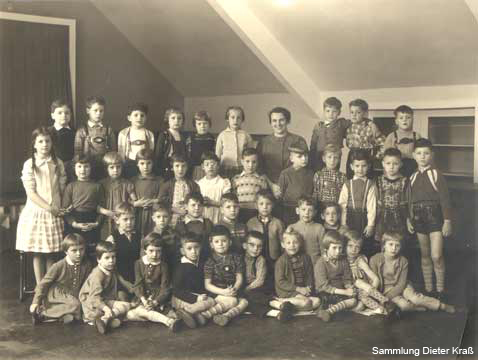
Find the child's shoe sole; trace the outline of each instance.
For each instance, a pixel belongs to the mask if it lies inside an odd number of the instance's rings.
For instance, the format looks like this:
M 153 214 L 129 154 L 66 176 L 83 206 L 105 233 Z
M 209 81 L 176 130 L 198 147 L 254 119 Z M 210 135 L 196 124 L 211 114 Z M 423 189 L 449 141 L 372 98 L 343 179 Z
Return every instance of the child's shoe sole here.
M 329 322 L 331 318 L 330 314 L 325 310 L 319 310 L 317 314 L 317 315 L 321 320 L 325 322 Z
M 100 334 L 105 335 L 107 331 L 107 325 L 101 318 L 101 316 L 100 316 L 95 319 L 94 323 L 97 330 Z
M 117 318 L 113 318 L 109 323 L 109 327 L 113 329 L 116 328 L 120 327 L 122 325 L 122 321 L 121 320 Z
M 198 313 L 194 315 L 196 319 L 198 326 L 203 326 L 207 324 L 208 320 L 207 318 L 202 315 Z
M 230 319 L 223 315 L 215 315 L 213 318 L 214 323 L 218 325 L 223 327 L 227 325 Z
M 177 333 L 179 331 L 181 324 L 182 321 L 180 320 L 174 320 L 168 327 L 169 330 L 173 333 Z
M 292 313 L 283 311 L 279 311 L 278 316 L 277 314 L 277 319 L 282 323 L 290 321 L 293 317 Z
M 71 324 L 75 319 L 73 315 L 71 314 L 67 314 L 63 316 L 62 319 L 63 324 L 66 325 Z
M 196 328 L 197 326 L 196 320 L 194 318 L 191 314 L 184 310 L 180 309 L 181 310 L 177 310 L 176 313 L 179 319 L 181 319 L 186 325 L 187 326 L 192 329 Z

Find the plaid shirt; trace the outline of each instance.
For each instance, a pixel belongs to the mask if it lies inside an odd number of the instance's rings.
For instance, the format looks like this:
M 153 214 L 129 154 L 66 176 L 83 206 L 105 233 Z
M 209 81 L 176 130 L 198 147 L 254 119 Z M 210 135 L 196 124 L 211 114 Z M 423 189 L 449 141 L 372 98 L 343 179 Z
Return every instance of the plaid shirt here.
M 243 257 L 234 253 L 229 253 L 223 256 L 213 253 L 206 262 L 204 266 L 204 279 L 211 279 L 213 285 L 222 288 L 226 288 L 235 284 L 236 278 L 236 274 L 245 272 L 245 266 Z
M 371 119 L 365 119 L 359 123 L 352 123 L 346 132 L 346 141 L 347 147 L 351 149 L 355 148 L 370 149 L 377 149 L 377 159 L 383 150 L 385 138 L 377 127 Z
M 339 196 L 343 186 L 346 180 L 346 175 L 339 171 L 334 169 L 329 169 L 325 168 L 315 173 L 313 181 L 314 183 L 314 197 L 317 201 L 322 202 L 333 202 L 338 203 Z

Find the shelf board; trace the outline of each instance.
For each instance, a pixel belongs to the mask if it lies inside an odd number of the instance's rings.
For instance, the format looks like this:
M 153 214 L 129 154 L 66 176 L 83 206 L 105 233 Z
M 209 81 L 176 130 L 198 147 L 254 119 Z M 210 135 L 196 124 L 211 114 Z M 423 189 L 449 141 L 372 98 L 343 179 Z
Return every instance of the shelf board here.
M 433 147 L 448 147 L 465 148 L 471 148 L 471 150 L 474 146 L 475 145 L 463 144 L 433 144 Z
M 466 177 L 473 178 L 473 174 L 472 173 L 460 172 L 443 172 L 441 173 L 445 176 L 456 177 Z

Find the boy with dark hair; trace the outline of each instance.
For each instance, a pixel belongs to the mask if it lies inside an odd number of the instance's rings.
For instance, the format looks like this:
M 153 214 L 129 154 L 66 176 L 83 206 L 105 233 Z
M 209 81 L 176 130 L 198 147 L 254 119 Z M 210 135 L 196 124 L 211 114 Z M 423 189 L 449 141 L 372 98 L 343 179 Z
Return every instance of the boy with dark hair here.
M 231 251 L 235 252 L 239 254 L 243 254 L 243 247 L 242 245 L 247 234 L 247 226 L 243 223 L 239 222 L 238 218 L 239 210 L 239 206 L 238 199 L 236 195 L 232 193 L 227 193 L 222 196 L 221 201 L 221 212 L 222 216 L 217 225 L 221 225 L 225 227 L 229 230 L 231 239 Z

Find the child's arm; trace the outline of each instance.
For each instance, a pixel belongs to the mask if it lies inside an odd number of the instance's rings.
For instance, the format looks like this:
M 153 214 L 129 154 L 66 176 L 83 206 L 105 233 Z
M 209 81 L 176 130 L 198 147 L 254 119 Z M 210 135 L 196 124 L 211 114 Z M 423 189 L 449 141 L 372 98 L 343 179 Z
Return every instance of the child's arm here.
M 252 290 L 263 286 L 266 277 L 267 271 L 266 263 L 264 257 L 260 255 L 257 259 L 255 263 L 256 269 L 256 277 L 254 281 L 247 285 L 246 290 Z
M 276 261 L 274 274 L 275 276 L 275 282 L 276 288 L 278 288 L 286 292 L 292 292 L 296 291 L 296 285 L 286 277 L 285 268 L 285 262 L 286 260 L 282 257 L 281 257 Z
M 408 273 L 408 262 L 405 257 L 400 257 L 399 264 L 403 265 L 402 266 L 402 269 L 399 275 L 399 277 L 397 283 L 384 295 L 391 299 L 402 294 L 405 289 L 407 285 Z
M 388 149 L 389 148 L 396 148 L 395 139 L 394 131 L 393 133 L 392 131 L 386 138 L 384 142 L 384 150 Z
M 348 196 L 348 191 L 347 186 L 348 185 L 344 184 L 340 193 L 338 203 L 342 210 L 341 215 L 341 221 L 342 225 L 346 225 L 347 210 Z
M 242 272 L 238 272 L 237 274 L 236 272 L 236 280 L 234 285 L 232 288 L 234 292 L 234 296 L 240 288 L 241 288 L 243 283 L 244 277 Z
M 218 136 L 216 143 L 216 147 L 215 150 L 216 154 L 220 161 L 220 163 L 222 162 L 223 148 L 223 132 L 221 132 Z
M 313 131 L 311 136 L 310 145 L 310 153 L 309 151 L 310 157 L 310 164 L 312 169 L 314 170 L 317 168 L 318 158 L 317 150 L 318 138 L 318 123 L 314 125 Z
M 210 279 L 205 278 L 205 289 L 214 294 L 228 296 L 234 296 L 234 291 L 233 293 L 232 288 L 225 288 L 227 289 L 220 288 L 212 284 L 212 280 Z
M 449 193 L 445 178 L 438 170 L 437 173 L 437 181 L 436 183 L 440 200 L 440 205 L 442 210 L 444 222 L 442 229 L 443 236 L 447 237 L 451 235 L 452 233 L 451 214 L 451 210 Z
M 313 193 L 313 197 L 317 202 L 319 198 L 319 194 L 322 192 L 321 188 L 319 172 L 317 171 L 314 175 L 313 181 L 314 187 Z
M 86 137 L 86 133 L 84 128 L 82 127 L 76 131 L 74 143 L 74 155 L 76 156 L 83 155 L 84 153 L 84 145 Z
M 154 305 L 161 305 L 167 302 L 167 301 L 170 297 L 172 290 L 169 271 L 167 263 L 163 262 L 162 261 L 161 266 L 160 290 L 158 294 L 153 298 L 152 299 Z
M 376 194 L 376 186 L 374 183 L 370 188 L 368 192 L 366 200 L 367 214 L 367 226 L 364 231 L 364 233 L 366 237 L 370 237 L 373 233 L 374 228 L 375 224 L 376 212 L 377 203 Z
M 32 303 L 30 307 L 30 312 L 34 312 L 38 306 L 42 304 L 44 299 L 45 299 L 50 288 L 52 284 L 54 284 L 61 275 L 62 269 L 61 262 L 56 262 L 58 263 L 53 264 L 42 279 L 35 289 L 35 294 Z
M 371 269 L 367 262 L 363 259 L 359 259 L 358 262 L 358 266 L 367 276 L 370 281 L 373 288 L 378 288 L 380 284 L 380 281 L 378 277 Z
M 127 141 L 127 132 L 128 132 L 130 128 L 129 127 L 124 129 L 123 128 L 120 132 L 119 131 L 117 145 L 118 143 L 118 154 L 124 159 L 122 160 L 127 160 L 127 158 L 128 154 L 126 153 Z
M 108 127 L 109 136 L 108 134 L 109 140 L 108 138 L 109 146 L 109 151 L 117 151 L 118 149 L 117 140 L 114 132 L 112 128 L 110 127 Z
M 373 141 L 374 141 L 373 147 L 377 149 L 376 158 L 381 158 L 383 155 L 385 138 L 378 128 L 372 120 L 370 120 L 369 126 L 371 126 L 373 135 L 374 137 Z
M 283 198 L 287 189 L 287 182 L 286 177 L 284 174 L 284 169 L 280 174 L 278 181 L 278 183 L 280 190 L 280 198 Z

